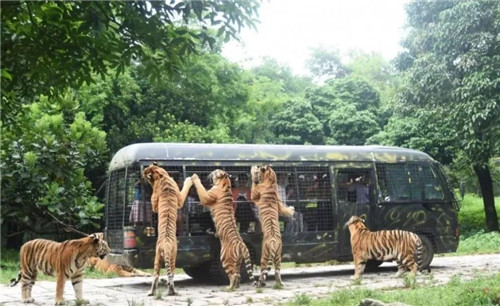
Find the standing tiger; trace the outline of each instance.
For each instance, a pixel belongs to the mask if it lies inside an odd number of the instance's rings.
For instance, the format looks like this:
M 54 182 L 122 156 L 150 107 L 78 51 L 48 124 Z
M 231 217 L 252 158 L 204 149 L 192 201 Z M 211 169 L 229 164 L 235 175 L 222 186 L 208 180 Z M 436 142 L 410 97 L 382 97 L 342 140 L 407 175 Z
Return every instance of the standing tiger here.
M 352 216 L 346 224 L 350 230 L 352 252 L 354 260 L 355 270 L 355 274 L 350 278 L 355 279 L 360 277 L 364 270 L 367 260 L 378 260 L 383 261 L 392 260 L 396 260 L 398 266 L 398 270 L 396 277 L 401 277 L 406 270 L 410 270 L 411 275 L 415 277 L 417 270 L 421 269 L 422 263 L 423 245 L 420 237 L 416 234 L 411 232 L 400 230 L 384 230 L 372 232 L 364 225 L 364 220 L 357 216 Z
M 154 295 L 157 289 L 160 271 L 160 266 L 163 260 L 167 273 L 167 277 L 168 295 L 175 295 L 174 282 L 174 278 L 177 250 L 177 240 L 176 236 L 177 224 L 177 210 L 183 206 L 189 190 L 192 185 L 192 178 L 186 178 L 181 192 L 174 179 L 170 176 L 166 170 L 154 164 L 144 169 L 143 176 L 153 188 L 151 199 L 153 213 L 158 213 L 158 234 L 155 253 L 153 281 L 151 289 L 147 295 Z
M 243 259 L 250 279 L 253 279 L 253 269 L 250 254 L 246 245 L 240 235 L 236 224 L 230 178 L 228 174 L 222 170 L 216 168 L 209 176 L 209 180 L 213 188 L 207 191 L 202 184 L 198 176 L 195 174 L 191 177 L 197 191 L 199 197 L 202 204 L 210 208 L 211 214 L 215 224 L 216 230 L 216 234 L 220 239 L 221 244 L 220 259 L 223 267 L 229 279 L 230 283 L 227 289 L 232 290 L 239 287 L 240 281 L 240 269 Z
M 282 282 L 280 273 L 281 261 L 282 243 L 279 222 L 279 215 L 288 216 L 292 216 L 294 212 L 294 208 L 284 206 L 278 193 L 277 177 L 270 165 L 265 165 L 261 166 L 253 166 L 251 169 L 252 185 L 251 194 L 251 199 L 256 205 L 259 211 L 259 215 L 263 233 L 263 238 L 261 260 L 261 274 L 256 287 L 261 287 L 265 286 L 265 282 L 267 275 L 271 268 L 271 264 L 274 263 L 275 273 L 276 287 L 282 287 Z
M 68 278 L 71 280 L 75 293 L 77 299 L 85 303 L 89 303 L 83 297 L 82 288 L 83 274 L 88 258 L 95 256 L 103 259 L 110 251 L 108 245 L 104 239 L 103 233 L 96 233 L 80 239 L 68 240 L 61 243 L 49 240 L 41 239 L 35 239 L 27 242 L 20 248 L 20 271 L 17 279 L 11 279 L 10 286 L 15 286 L 21 279 L 22 303 L 33 303 L 34 300 L 31 295 L 32 288 L 36 280 L 39 270 L 46 275 L 52 276 L 55 274 L 57 280 L 55 305 L 65 305 L 63 297 L 65 283 Z

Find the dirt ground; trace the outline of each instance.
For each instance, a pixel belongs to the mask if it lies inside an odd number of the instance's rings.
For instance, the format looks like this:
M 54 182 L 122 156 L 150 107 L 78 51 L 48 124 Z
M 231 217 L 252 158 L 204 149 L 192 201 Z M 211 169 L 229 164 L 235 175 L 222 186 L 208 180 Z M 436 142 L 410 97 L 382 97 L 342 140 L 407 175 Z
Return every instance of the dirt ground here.
M 285 289 L 273 289 L 274 280 L 271 272 L 267 287 L 257 291 L 250 283 L 242 284 L 238 290 L 231 292 L 226 292 L 223 286 L 210 285 L 197 282 L 186 275 L 176 275 L 175 284 L 177 292 L 177 296 L 167 296 L 163 294 L 160 299 L 146 296 L 151 284 L 151 277 L 98 279 L 84 279 L 83 289 L 85 298 L 89 300 L 91 305 L 248 305 L 273 305 L 290 301 L 300 294 L 306 294 L 311 297 L 323 297 L 339 289 L 359 286 L 373 289 L 390 288 L 404 288 L 404 282 L 403 278 L 395 278 L 396 266 L 390 263 L 384 263 L 377 271 L 365 274 L 360 285 L 354 284 L 349 278 L 353 273 L 353 264 L 330 266 L 302 267 L 283 269 L 282 276 Z M 464 280 L 471 279 L 481 275 L 491 275 L 500 272 L 500 254 L 490 254 L 488 255 L 458 256 L 435 257 L 431 265 L 432 277 L 427 275 L 417 275 L 417 282 L 422 285 L 429 286 L 448 282 L 453 275 L 457 275 Z M 41 281 L 36 283 L 33 289 L 33 296 L 37 305 L 54 305 L 55 282 Z M 1 286 L 0 300 L 1 305 L 27 305 L 20 303 L 20 283 L 15 287 Z M 64 296 L 69 305 L 75 305 L 75 297 L 71 283 L 67 282 Z M 160 290 L 166 291 L 165 285 L 160 284 Z

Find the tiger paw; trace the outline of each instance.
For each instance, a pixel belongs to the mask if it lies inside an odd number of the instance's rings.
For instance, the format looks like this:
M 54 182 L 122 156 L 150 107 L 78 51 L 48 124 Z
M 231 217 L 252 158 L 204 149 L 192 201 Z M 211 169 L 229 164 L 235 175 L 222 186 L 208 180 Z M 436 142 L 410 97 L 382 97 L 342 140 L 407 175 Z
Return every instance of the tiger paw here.
M 354 276 L 350 276 L 351 281 L 352 280 L 356 280 L 360 278 L 359 276 L 353 275 Z
M 59 305 L 65 305 L 65 301 L 63 300 L 56 301 L 58 300 L 56 300 L 55 304 L 56 306 Z
M 34 303 L 34 298 L 30 297 L 31 298 L 23 299 L 22 302 L 25 303 Z

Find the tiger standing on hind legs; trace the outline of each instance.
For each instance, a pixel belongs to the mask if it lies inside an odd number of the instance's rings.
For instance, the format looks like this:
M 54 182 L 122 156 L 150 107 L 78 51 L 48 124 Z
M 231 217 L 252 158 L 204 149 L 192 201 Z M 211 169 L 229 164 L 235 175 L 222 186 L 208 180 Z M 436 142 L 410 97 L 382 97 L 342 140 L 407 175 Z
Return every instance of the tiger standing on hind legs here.
M 263 236 L 261 260 L 261 273 L 259 279 L 256 283 L 257 288 L 265 286 L 265 281 L 273 263 L 275 268 L 275 287 L 280 289 L 283 285 L 280 272 L 282 249 L 282 242 L 279 221 L 279 215 L 290 217 L 294 212 L 294 208 L 290 206 L 288 207 L 284 206 L 281 200 L 278 192 L 277 177 L 270 165 L 265 165 L 261 166 L 253 166 L 251 169 L 252 187 L 251 192 L 251 199 L 258 207 Z
M 225 271 L 228 276 L 230 283 L 226 290 L 232 290 L 239 287 L 241 278 L 240 269 L 243 260 L 244 260 L 248 275 L 252 280 L 253 276 L 253 269 L 250 254 L 247 247 L 240 235 L 236 224 L 235 213 L 231 188 L 230 176 L 223 170 L 217 169 L 210 174 L 208 178 L 212 186 L 210 190 L 207 191 L 202 184 L 198 176 L 195 174 L 191 177 L 197 191 L 199 197 L 202 204 L 210 208 L 211 213 L 216 229 L 216 237 L 219 237 L 221 245 L 220 256 L 220 260 Z
M 148 293 L 149 296 L 155 295 L 157 289 L 161 263 L 164 262 L 167 273 L 167 277 L 168 295 L 175 295 L 174 282 L 174 278 L 177 250 L 177 240 L 176 235 L 177 223 L 177 211 L 184 205 L 188 192 L 192 185 L 192 178 L 186 178 L 181 192 L 174 179 L 170 176 L 166 170 L 153 163 L 143 171 L 143 176 L 153 188 L 151 199 L 153 213 L 154 212 L 158 214 L 158 235 L 155 255 L 153 281 L 151 289 Z
M 409 231 L 399 230 L 392 230 L 370 231 L 366 226 L 363 219 L 357 216 L 352 216 L 345 225 L 349 228 L 351 239 L 351 245 L 355 268 L 355 274 L 350 278 L 354 280 L 359 278 L 363 274 L 367 260 L 373 259 L 382 261 L 393 260 L 397 261 L 398 270 L 396 277 L 402 276 L 409 269 L 411 277 L 415 277 L 417 270 L 422 270 L 422 255 L 424 251 L 422 241 L 418 235 Z

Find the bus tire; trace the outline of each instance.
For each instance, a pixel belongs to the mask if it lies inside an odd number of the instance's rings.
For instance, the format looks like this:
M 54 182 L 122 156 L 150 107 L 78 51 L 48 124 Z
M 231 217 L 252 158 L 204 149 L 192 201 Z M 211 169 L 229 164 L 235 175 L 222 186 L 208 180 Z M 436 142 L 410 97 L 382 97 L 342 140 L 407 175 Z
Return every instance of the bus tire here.
M 183 269 L 186 274 L 197 281 L 206 282 L 210 280 L 210 262 L 206 262 L 199 265 L 192 267 L 184 267 Z
M 422 264 L 421 269 L 427 269 L 430 265 L 433 259 L 434 255 L 434 251 L 432 242 L 427 236 L 423 235 L 418 235 L 421 239 L 423 246 L 424 249 L 422 257 Z
M 366 262 L 365 269 L 369 270 L 367 271 L 372 271 L 377 269 L 383 262 L 384 261 L 374 260 L 369 260 Z

